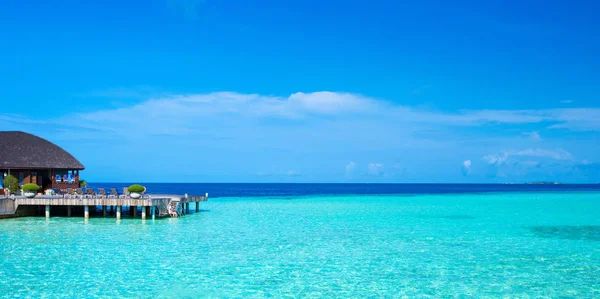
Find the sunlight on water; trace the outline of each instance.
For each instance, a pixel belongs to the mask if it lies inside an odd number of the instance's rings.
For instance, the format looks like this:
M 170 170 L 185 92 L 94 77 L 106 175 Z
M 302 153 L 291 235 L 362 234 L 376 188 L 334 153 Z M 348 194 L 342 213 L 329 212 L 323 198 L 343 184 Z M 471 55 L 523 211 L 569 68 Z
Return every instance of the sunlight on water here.
M 28 297 L 267 297 L 392 297 L 405 295 L 411 297 L 470 295 L 477 297 L 600 297 L 600 196 L 596 193 L 553 193 L 507 194 L 388 196 L 350 196 L 263 198 L 217 198 L 200 205 L 204 211 L 177 219 L 146 220 L 124 219 L 118 223 L 113 219 L 92 218 L 86 224 L 82 218 L 20 218 L 0 221 L 0 286 L 3 296 L 19 298 Z

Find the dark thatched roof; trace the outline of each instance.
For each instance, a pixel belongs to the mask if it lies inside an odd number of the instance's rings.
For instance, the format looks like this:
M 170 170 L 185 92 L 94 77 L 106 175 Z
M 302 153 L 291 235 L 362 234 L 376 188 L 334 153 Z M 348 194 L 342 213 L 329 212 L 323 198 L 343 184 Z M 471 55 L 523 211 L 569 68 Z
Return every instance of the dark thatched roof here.
M 58 146 L 44 139 L 24 132 L 16 131 L 0 131 L 0 168 L 7 169 L 60 169 L 83 170 L 84 166 L 79 161 L 66 151 Z

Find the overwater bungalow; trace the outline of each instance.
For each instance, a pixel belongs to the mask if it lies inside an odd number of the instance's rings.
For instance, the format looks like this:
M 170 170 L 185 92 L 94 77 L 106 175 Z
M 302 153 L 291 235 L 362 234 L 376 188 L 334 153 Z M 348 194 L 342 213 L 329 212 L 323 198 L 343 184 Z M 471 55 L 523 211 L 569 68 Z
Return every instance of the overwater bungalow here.
M 17 190 L 10 190 L 11 194 L 0 188 L 0 218 L 19 216 L 27 216 L 44 215 L 48 219 L 51 214 L 51 209 L 60 214 L 71 216 L 73 211 L 80 212 L 87 219 L 91 213 L 100 208 L 102 217 L 114 213 L 117 219 L 121 218 L 123 207 L 127 207 L 132 217 L 136 217 L 140 210 L 142 219 L 146 219 L 146 214 L 161 216 L 179 215 L 189 213 L 190 209 L 189 204 L 196 203 L 196 211 L 199 211 L 199 202 L 207 200 L 208 194 L 200 196 L 153 194 L 140 194 L 135 191 L 129 192 L 126 187 L 123 193 L 118 193 L 116 188 L 111 188 L 110 194 L 100 187 L 97 194 L 92 187 L 86 190 L 78 189 L 80 181 L 80 172 L 85 167 L 74 156 L 52 142 L 25 132 L 15 131 L 0 131 L 0 173 L 3 178 L 13 176 L 18 179 L 19 189 L 26 184 L 36 184 L 35 188 L 40 187 L 37 194 L 31 191 L 21 193 Z
M 21 186 L 28 183 L 38 184 L 41 188 L 41 191 L 54 188 L 62 189 L 79 187 L 80 175 L 80 171 L 85 169 L 84 165 L 69 153 L 52 142 L 25 132 L 15 131 L 0 131 L 0 172 L 4 178 L 9 175 L 17 177 Z

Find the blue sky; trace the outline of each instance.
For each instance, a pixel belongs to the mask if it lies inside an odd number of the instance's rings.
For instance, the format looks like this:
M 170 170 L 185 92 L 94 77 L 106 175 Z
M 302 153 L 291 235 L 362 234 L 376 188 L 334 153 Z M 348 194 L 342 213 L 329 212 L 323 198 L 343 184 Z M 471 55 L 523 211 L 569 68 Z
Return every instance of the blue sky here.
M 0 130 L 24 130 L 49 139 L 73 153 L 87 167 L 82 176 L 92 181 L 279 182 L 430 182 L 494 183 L 545 180 L 588 183 L 600 183 L 600 83 L 600 23 L 596 15 L 600 5 L 592 1 L 511 1 L 504 3 L 469 1 L 277 1 L 154 0 L 150 1 L 7 1 L 0 6 L 0 102 Z

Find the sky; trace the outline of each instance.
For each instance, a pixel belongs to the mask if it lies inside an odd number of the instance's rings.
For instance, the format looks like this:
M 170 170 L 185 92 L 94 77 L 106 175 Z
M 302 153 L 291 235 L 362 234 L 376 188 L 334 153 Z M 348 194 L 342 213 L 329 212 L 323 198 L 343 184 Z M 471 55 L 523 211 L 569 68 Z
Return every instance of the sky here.
M 45 138 L 68 150 L 87 167 L 81 177 L 93 182 L 238 182 L 441 183 L 519 183 L 533 181 L 559 181 L 569 183 L 600 183 L 600 18 L 600 1 L 289 1 L 161 0 L 139 1 L 48 1 L 10 0 L 0 3 L 0 130 L 22 130 Z

